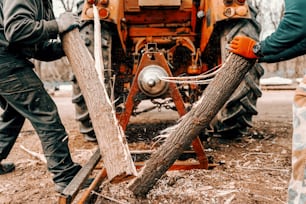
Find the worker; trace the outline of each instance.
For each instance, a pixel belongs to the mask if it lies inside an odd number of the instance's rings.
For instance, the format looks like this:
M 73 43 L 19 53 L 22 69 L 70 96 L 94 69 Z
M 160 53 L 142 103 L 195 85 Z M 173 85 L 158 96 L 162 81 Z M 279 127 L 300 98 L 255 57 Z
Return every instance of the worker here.
M 0 105 L 3 110 L 0 119 L 0 175 L 12 172 L 15 168 L 14 163 L 4 163 L 3 161 L 9 154 L 26 119 L 30 121 L 38 135 L 40 139 L 45 157 L 46 157 L 48 170 L 52 173 L 56 191 L 61 193 L 81 168 L 81 166 L 73 161 L 68 146 L 68 136 L 59 116 L 57 108 L 54 102 L 45 90 L 42 82 L 37 76 L 33 69 L 34 66 L 28 59 L 32 58 L 44 61 L 49 61 L 58 59 L 64 56 L 64 52 L 58 36 L 78 26 L 76 19 L 71 13 L 65 12 L 59 18 L 55 20 L 52 4 L 52 0 L 0 0 Z
M 249 59 L 256 59 L 260 62 L 272 63 L 290 59 L 302 55 L 306 53 L 306 11 L 306 0 L 285 0 L 285 10 L 284 15 L 275 31 L 269 36 L 262 41 L 258 42 L 249 37 L 243 36 L 237 36 L 229 43 L 229 50 L 234 53 Z M 306 123 L 306 74 L 303 80 L 296 89 L 293 101 L 293 125 L 292 148 L 292 173 L 288 188 L 288 204 L 301 203 L 306 203 Z

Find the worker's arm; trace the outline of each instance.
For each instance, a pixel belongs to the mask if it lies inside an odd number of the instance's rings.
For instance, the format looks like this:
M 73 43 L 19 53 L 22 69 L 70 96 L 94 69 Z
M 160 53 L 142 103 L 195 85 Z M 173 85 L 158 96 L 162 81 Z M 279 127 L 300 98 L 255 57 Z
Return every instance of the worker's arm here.
M 4 30 L 6 38 L 10 44 L 14 44 L 31 45 L 44 41 L 51 39 L 56 39 L 58 34 L 58 26 L 56 21 L 52 12 L 48 16 L 49 20 L 46 20 L 46 14 L 43 13 L 47 11 L 46 10 L 43 5 L 43 1 L 37 1 L 33 0 L 29 1 L 13 0 L 4 0 L 3 8 L 3 12 Z
M 306 21 L 305 23 L 306 15 L 305 9 L 306 7 L 306 0 L 286 0 L 285 3 L 286 8 L 285 9 L 284 16 L 281 21 L 275 32 L 274 32 L 264 40 L 260 42 L 261 48 L 261 53 L 265 56 L 274 55 L 289 49 L 297 43 L 301 42 L 306 36 Z M 300 53 L 298 51 L 297 55 Z
M 278 62 L 291 59 L 295 57 L 297 57 L 306 54 L 306 38 L 304 38 L 304 39 L 290 47 L 290 49 L 286 49 L 281 52 L 277 53 L 273 55 L 267 55 L 259 58 L 258 62 L 264 62 L 271 63 Z
M 6 38 L 9 43 L 28 45 L 31 45 L 52 39 L 55 39 L 59 36 L 57 35 L 71 30 L 79 25 L 78 17 L 73 15 L 71 12 L 65 12 L 60 15 L 58 19 L 55 19 L 54 14 L 52 8 L 51 0 L 34 0 L 30 1 L 14 0 L 5 0 L 3 7 L 4 30 Z M 41 2 L 49 2 L 47 6 Z
M 260 62 L 277 62 L 289 59 L 305 54 L 306 28 L 306 23 L 304 19 L 306 19 L 306 12 L 304 12 L 304 8 L 306 8 L 306 0 L 298 0 L 292 1 L 286 0 L 286 9 L 285 14 L 278 27 L 276 31 L 269 36 L 264 40 L 260 42 L 257 42 L 253 39 L 249 37 L 245 36 L 236 36 L 231 42 L 228 49 L 234 53 L 249 59 L 254 59 L 258 58 Z
M 50 0 L 41 1 L 41 0 L 26 1 L 16 0 L 12 0 L 8 1 L 4 1 L 3 9 L 4 23 L 4 29 L 6 38 L 9 44 L 9 49 L 14 52 L 17 52 L 28 58 L 32 58 L 44 61 L 50 61 L 58 59 L 65 55 L 60 40 L 53 40 L 57 38 L 59 34 L 66 32 L 78 26 L 78 22 L 76 18 L 72 13 L 66 12 L 60 15 L 59 19 L 55 19 L 52 9 L 52 5 Z

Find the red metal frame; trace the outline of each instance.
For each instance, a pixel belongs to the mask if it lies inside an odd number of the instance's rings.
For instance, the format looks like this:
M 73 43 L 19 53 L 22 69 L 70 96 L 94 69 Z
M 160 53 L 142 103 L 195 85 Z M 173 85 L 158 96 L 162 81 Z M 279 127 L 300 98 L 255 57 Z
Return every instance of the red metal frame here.
M 135 96 L 139 93 L 140 89 L 139 89 L 137 81 L 139 74 L 146 66 L 154 64 L 164 68 L 168 75 L 172 76 L 171 71 L 164 56 L 162 52 L 145 52 L 142 57 L 139 65 L 136 72 L 129 94 L 126 101 L 124 110 L 118 117 L 119 122 L 123 129 L 125 131 L 132 113 L 135 106 L 135 102 L 134 100 Z M 193 149 L 197 155 L 198 163 L 182 162 L 176 162 L 169 170 L 185 170 L 197 168 L 198 169 L 208 169 L 208 160 L 205 153 L 204 148 L 198 136 L 192 143 Z M 185 106 L 182 98 L 175 83 L 169 83 L 169 93 L 172 98 L 177 109 L 179 115 L 182 116 L 186 114 Z M 136 167 L 139 168 L 143 165 L 140 163 L 135 163 Z M 154 59 L 152 59 L 151 55 L 154 55 Z

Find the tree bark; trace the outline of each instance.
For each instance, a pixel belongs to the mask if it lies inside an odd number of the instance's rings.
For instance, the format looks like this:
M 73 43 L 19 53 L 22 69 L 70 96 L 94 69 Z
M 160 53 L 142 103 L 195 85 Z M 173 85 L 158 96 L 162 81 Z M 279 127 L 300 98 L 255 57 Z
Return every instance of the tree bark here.
M 85 101 L 89 111 L 90 116 L 96 136 L 98 142 L 104 165 L 107 171 L 108 178 L 110 181 L 115 182 L 132 177 L 137 175 L 137 172 L 129 151 L 127 142 L 123 132 L 119 125 L 114 112 L 103 83 L 100 82 L 97 72 L 95 68 L 95 63 L 92 57 L 80 36 L 79 31 L 76 29 L 65 34 L 62 38 L 63 48 L 69 60 L 77 80 L 84 96 Z
M 237 55 L 231 54 L 219 72 L 205 90 L 197 105 L 192 108 L 190 112 L 183 116 L 175 129 L 170 134 L 163 145 L 159 147 L 157 151 L 154 152 L 141 170 L 137 178 L 134 179 L 129 183 L 128 188 L 138 197 L 144 197 L 152 188 L 158 180 L 173 164 L 188 146 L 190 146 L 192 142 L 199 134 L 201 130 L 208 126 L 210 122 L 230 97 L 243 79 L 245 75 L 254 64 L 253 60 L 249 61 Z

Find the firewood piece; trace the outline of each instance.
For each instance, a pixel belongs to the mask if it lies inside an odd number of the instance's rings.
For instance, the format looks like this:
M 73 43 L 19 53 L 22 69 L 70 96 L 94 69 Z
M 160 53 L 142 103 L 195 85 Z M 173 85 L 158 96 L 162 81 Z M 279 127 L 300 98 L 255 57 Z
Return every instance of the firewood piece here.
M 186 148 L 190 146 L 192 142 L 199 134 L 201 130 L 208 126 L 211 121 L 230 97 L 241 82 L 246 74 L 255 62 L 252 60 L 249 61 L 239 56 L 230 53 L 230 55 L 219 72 L 204 91 L 202 96 L 197 105 L 192 108 L 184 117 L 182 117 L 177 126 L 169 135 L 164 143 L 154 152 L 141 170 L 137 178 L 136 178 L 129 182 L 128 188 L 138 197 L 145 197 L 146 195 L 160 178 L 174 163 Z
M 123 132 L 118 124 L 116 117 L 106 91 L 104 84 L 100 82 L 95 66 L 95 62 L 84 43 L 78 30 L 76 29 L 67 33 L 62 36 L 63 48 L 82 91 L 91 119 L 105 167 L 107 171 L 108 179 L 113 182 L 115 182 L 133 177 L 138 174 L 134 165 L 129 151 L 127 142 Z

